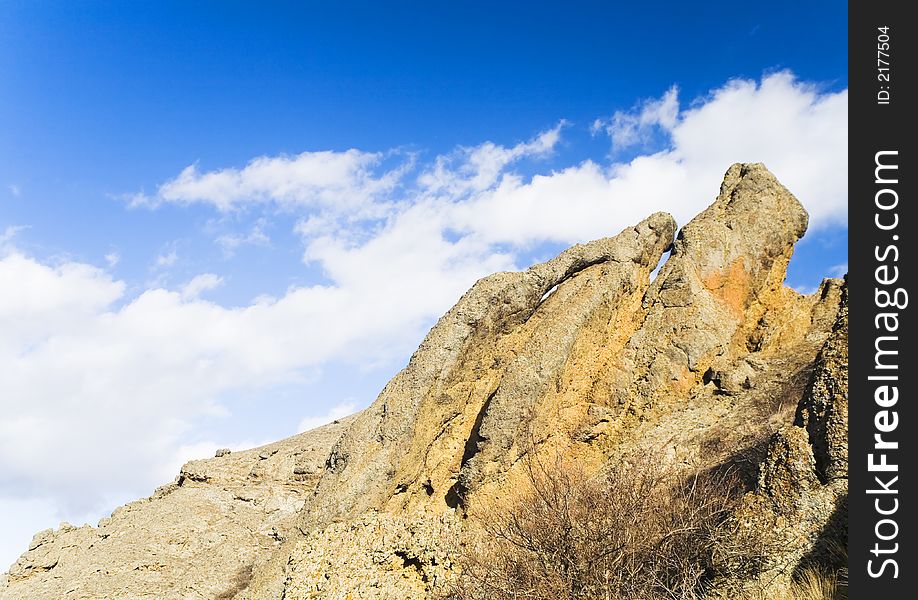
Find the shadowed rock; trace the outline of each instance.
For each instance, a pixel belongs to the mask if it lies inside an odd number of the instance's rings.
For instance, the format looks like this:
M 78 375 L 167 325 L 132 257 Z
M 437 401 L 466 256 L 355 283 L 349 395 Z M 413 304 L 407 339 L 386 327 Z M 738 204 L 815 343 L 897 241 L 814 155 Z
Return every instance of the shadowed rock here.
M 754 583 L 775 587 L 786 585 L 805 556 L 811 563 L 834 567 L 838 557 L 828 554 L 847 545 L 846 530 L 832 522 L 846 512 L 847 497 L 848 375 L 848 319 L 847 286 L 843 286 L 835 325 L 816 358 L 811 380 L 797 407 L 795 423 L 778 431 L 771 440 L 766 457 L 762 464 L 756 489 L 747 495 L 735 517 L 738 526 L 748 534 L 759 537 L 770 550 L 757 581 L 725 582 L 722 587 L 731 590 Z

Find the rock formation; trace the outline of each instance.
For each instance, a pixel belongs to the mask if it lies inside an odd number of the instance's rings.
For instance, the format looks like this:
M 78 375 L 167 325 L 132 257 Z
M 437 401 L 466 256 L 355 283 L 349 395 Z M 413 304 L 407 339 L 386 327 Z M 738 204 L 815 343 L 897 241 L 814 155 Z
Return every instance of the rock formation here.
M 28 549 L 0 582 L 0 599 L 102 599 L 231 598 L 248 583 L 252 573 L 295 529 L 295 519 L 324 464 L 330 446 L 351 421 L 347 419 L 325 427 L 256 449 L 190 462 L 183 466 L 175 482 L 159 488 L 152 497 L 120 507 L 95 527 L 63 524 L 57 531 L 47 530 L 36 534 Z
M 736 518 L 750 528 L 772 527 L 781 518 L 799 523 L 787 532 L 788 551 L 766 570 L 790 572 L 816 550 L 846 488 L 846 293 L 842 281 L 827 278 L 815 294 L 805 296 L 783 286 L 788 261 L 808 222 L 801 204 L 760 164 L 732 165 L 713 204 L 677 233 L 673 217 L 659 212 L 614 237 L 576 246 L 521 273 L 496 273 L 477 282 L 431 330 L 406 367 L 393 378 L 369 408 L 348 420 L 259 449 L 186 464 L 177 481 L 147 500 L 119 509 L 99 526 L 40 533 L 0 586 L 0 598 L 361 598 L 429 598 L 454 576 L 453 557 L 461 532 L 503 497 L 512 496 L 525 476 L 524 457 L 563 453 L 589 472 L 642 449 L 660 452 L 677 467 L 698 470 L 752 455 L 782 425 L 796 419 L 772 440 L 755 489 Z M 671 253 L 652 282 L 650 276 L 667 250 Z
M 782 585 L 807 561 L 844 567 L 844 545 L 847 539 L 848 335 L 847 284 L 844 285 L 837 318 L 831 333 L 818 354 L 810 383 L 798 405 L 794 425 L 781 428 L 772 438 L 760 469 L 756 489 L 746 496 L 735 517 L 739 527 L 760 538 L 769 550 L 762 571 L 752 584 Z

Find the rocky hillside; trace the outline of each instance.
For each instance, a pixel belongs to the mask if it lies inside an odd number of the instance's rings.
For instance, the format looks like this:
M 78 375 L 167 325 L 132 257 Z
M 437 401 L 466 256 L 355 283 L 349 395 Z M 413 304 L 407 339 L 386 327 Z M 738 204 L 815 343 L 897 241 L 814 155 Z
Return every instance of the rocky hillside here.
M 807 216 L 799 202 L 760 164 L 736 164 L 728 170 L 715 202 L 679 231 L 671 216 L 660 212 L 615 236 L 570 248 L 552 260 L 518 273 L 498 273 L 478 281 L 435 326 L 409 361 L 368 409 L 346 420 L 265 447 L 185 464 L 175 483 L 162 487 L 150 498 L 122 507 L 97 526 L 41 532 L 1 582 L 0 598 L 154 598 L 345 599 L 432 598 L 457 575 L 456 553 L 465 531 L 524 484 L 527 458 L 565 455 L 588 472 L 598 472 L 611 461 L 643 451 L 658 453 L 675 467 L 690 471 L 765 456 L 758 478 L 734 519 L 743 527 L 774 533 L 784 548 L 757 578 L 778 581 L 818 554 L 829 536 L 841 539 L 847 470 L 847 316 L 845 283 L 827 278 L 816 293 L 806 297 L 782 285 L 794 245 L 806 230 Z M 668 252 L 657 277 L 650 275 Z

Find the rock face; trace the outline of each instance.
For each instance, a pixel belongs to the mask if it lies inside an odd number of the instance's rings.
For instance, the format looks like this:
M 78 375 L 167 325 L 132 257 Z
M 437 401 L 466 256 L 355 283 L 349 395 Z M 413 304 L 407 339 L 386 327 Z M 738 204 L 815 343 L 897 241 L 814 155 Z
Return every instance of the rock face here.
M 838 480 L 846 480 L 848 473 L 848 314 L 847 282 L 842 291 L 841 306 L 831 335 L 817 357 L 814 376 L 807 392 L 798 407 L 794 425 L 806 429 L 812 447 L 818 476 L 823 483 L 831 483 Z
M 403 371 L 390 381 L 373 405 L 349 421 L 260 449 L 187 464 L 177 483 L 148 500 L 122 509 L 99 527 L 43 534 L 10 572 L 0 598 L 206 598 L 430 598 L 455 575 L 452 560 L 462 531 L 517 489 L 526 476 L 524 457 L 565 454 L 589 472 L 642 449 L 661 451 L 675 466 L 696 470 L 750 456 L 782 425 L 796 419 L 772 441 L 756 487 L 737 518 L 753 529 L 792 515 L 806 526 L 788 533 L 794 548 L 767 569 L 789 571 L 815 550 L 846 484 L 846 292 L 841 280 L 825 280 L 816 294 L 805 296 L 783 286 L 786 266 L 808 220 L 800 203 L 760 164 L 732 165 L 713 204 L 678 232 L 671 216 L 659 212 L 614 237 L 575 246 L 554 259 L 519 273 L 499 273 L 482 279 L 434 326 Z M 671 253 L 655 279 L 650 276 L 667 250 Z
M 798 406 L 794 425 L 782 428 L 771 438 L 766 457 L 761 466 L 756 490 L 745 497 L 736 517 L 739 526 L 752 532 L 770 549 L 764 569 L 757 581 L 780 586 L 807 560 L 823 563 L 842 562 L 838 545 L 847 541 L 848 387 L 848 328 L 847 287 L 845 283 L 837 318 L 830 335 L 817 356 L 812 378 Z
M 304 516 L 307 527 L 359 514 L 368 509 L 402 509 L 419 506 L 437 511 L 462 505 L 469 487 L 482 485 L 492 473 L 502 472 L 512 456 L 508 454 L 565 365 L 585 324 L 603 310 L 606 320 L 619 320 L 623 326 L 634 316 L 649 275 L 672 240 L 676 227 L 671 217 L 660 212 L 615 237 L 572 248 L 552 260 L 519 273 L 499 273 L 480 280 L 432 329 L 405 369 L 388 384 L 374 404 L 360 415 L 333 448 L 328 467 Z

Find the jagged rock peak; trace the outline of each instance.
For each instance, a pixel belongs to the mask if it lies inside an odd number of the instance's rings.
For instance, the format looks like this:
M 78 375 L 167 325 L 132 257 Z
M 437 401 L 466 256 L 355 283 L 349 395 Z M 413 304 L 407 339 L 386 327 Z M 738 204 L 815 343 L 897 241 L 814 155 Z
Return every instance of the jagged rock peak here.
M 806 231 L 808 215 L 797 199 L 760 163 L 732 165 L 727 172 L 719 194 L 713 203 L 683 227 L 675 241 L 672 256 L 666 263 L 648 298 L 666 305 L 678 306 L 686 303 L 688 294 L 704 290 L 713 293 L 737 313 L 741 313 L 757 295 L 781 285 L 795 243 Z
M 574 246 L 553 259 L 520 272 L 497 273 L 479 280 L 434 326 L 402 372 L 397 375 L 334 447 L 327 470 L 316 489 L 316 499 L 335 497 L 334 503 L 321 500 L 303 514 L 310 526 L 385 505 L 395 496 L 407 490 L 420 499 L 435 495 L 443 508 L 459 500 L 446 498 L 457 493 L 457 474 L 479 449 L 468 439 L 486 431 L 500 414 L 498 427 L 491 440 L 511 431 L 522 415 L 519 399 L 525 394 L 534 399 L 563 362 L 577 333 L 597 302 L 614 303 L 626 294 L 642 295 L 648 286 L 649 275 L 672 242 L 677 227 L 673 218 L 665 213 L 657 213 L 616 236 Z M 596 291 L 582 307 L 566 302 L 561 311 L 550 306 L 589 280 Z M 538 310 L 543 315 L 558 313 L 544 329 L 529 322 Z M 512 442 L 501 439 L 504 448 Z
M 672 253 L 644 299 L 646 318 L 641 331 L 631 340 L 628 360 L 642 396 L 650 403 L 656 396 L 687 390 L 713 364 L 742 350 L 758 321 L 771 309 L 786 302 L 783 283 L 795 243 L 805 233 L 808 217 L 800 202 L 760 163 L 732 165 L 727 171 L 719 195 L 712 204 L 683 227 L 675 240 Z
M 708 287 L 723 287 L 727 282 L 726 274 L 734 275 L 740 264 L 750 280 L 750 290 L 752 294 L 760 293 L 766 285 L 778 285 L 783 281 L 786 265 L 794 245 L 805 233 L 808 225 L 808 215 L 798 200 L 761 163 L 733 164 L 725 174 L 719 195 L 714 203 L 685 226 L 675 244 L 674 256 L 689 256 L 702 271 L 702 277 Z M 782 259 L 783 263 L 772 273 L 775 263 Z M 768 274 L 773 274 L 777 281 L 769 278 Z

